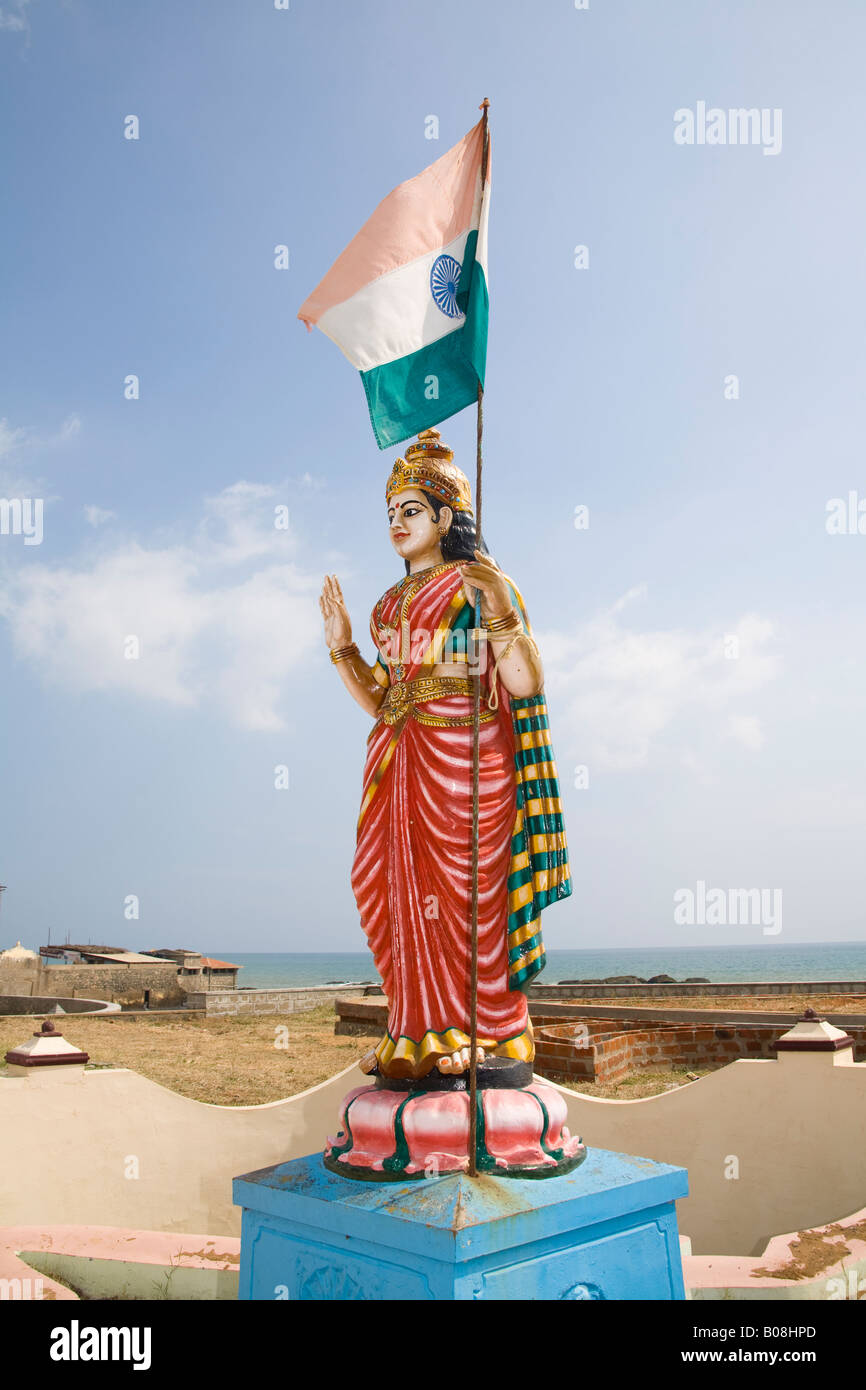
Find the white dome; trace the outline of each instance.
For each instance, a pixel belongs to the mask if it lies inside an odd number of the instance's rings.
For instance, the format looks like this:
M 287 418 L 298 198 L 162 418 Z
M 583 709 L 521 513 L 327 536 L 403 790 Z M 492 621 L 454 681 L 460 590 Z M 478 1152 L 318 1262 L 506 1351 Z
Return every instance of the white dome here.
M 8 961 L 21 960 L 38 960 L 39 958 L 37 954 L 27 949 L 22 947 L 20 939 L 15 946 L 0 952 L 0 959 Z

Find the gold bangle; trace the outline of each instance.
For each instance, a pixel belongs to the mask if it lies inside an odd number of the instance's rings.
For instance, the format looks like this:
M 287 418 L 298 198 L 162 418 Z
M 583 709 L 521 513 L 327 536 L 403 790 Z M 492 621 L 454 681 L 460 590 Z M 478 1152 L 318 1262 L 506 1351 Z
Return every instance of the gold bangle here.
M 330 659 L 332 663 L 336 664 L 341 661 L 347 660 L 357 655 L 361 655 L 356 642 L 342 647 L 330 650 Z
M 487 632 L 491 634 L 499 634 L 503 635 L 522 630 L 522 622 L 520 616 L 513 607 L 507 614 L 485 620 Z
M 514 611 L 513 605 L 503 613 L 498 615 L 490 615 L 490 617 L 485 619 L 486 622 L 498 622 L 510 617 Z

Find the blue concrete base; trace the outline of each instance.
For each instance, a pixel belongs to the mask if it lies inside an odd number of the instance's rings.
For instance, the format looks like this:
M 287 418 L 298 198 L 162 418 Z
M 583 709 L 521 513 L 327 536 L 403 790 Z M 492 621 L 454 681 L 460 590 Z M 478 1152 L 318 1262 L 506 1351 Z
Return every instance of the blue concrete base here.
M 553 1299 L 680 1300 L 685 1298 L 674 1203 L 688 1193 L 687 1170 L 612 1151 L 592 1150 L 576 1171 L 547 1181 L 457 1174 L 406 1183 L 361 1183 L 326 1170 L 318 1153 L 235 1178 L 234 1201 L 243 1208 L 239 1298 L 247 1300 L 549 1300 Z

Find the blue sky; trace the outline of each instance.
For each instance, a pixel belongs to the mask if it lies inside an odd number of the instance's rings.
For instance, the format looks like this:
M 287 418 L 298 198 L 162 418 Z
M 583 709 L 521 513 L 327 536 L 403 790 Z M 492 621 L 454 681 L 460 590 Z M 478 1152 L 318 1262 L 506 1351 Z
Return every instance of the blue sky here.
M 325 569 L 340 574 L 361 644 L 373 602 L 399 574 L 385 531 L 383 485 L 396 453 L 376 449 L 358 376 L 328 339 L 296 322 L 296 310 L 383 195 L 439 156 L 474 124 L 483 95 L 492 100 L 491 323 L 485 413 L 485 536 L 523 591 L 542 647 L 575 881 L 574 898 L 545 914 L 549 947 L 748 944 L 769 941 L 760 926 L 676 925 L 672 895 L 694 884 L 783 891 L 784 925 L 774 941 L 864 940 L 864 534 L 828 535 L 826 504 L 853 491 L 865 499 L 862 75 L 866 14 L 858 3 L 668 4 L 481 1 L 424 7 L 395 0 L 293 0 L 287 12 L 267 0 L 1 1 L 3 331 L 0 346 L 0 498 L 44 498 L 43 543 L 0 534 L 0 881 L 5 882 L 0 945 L 68 937 L 141 947 L 180 944 L 215 951 L 362 949 L 349 882 L 367 719 L 348 699 L 327 660 L 315 598 Z M 675 144 L 674 112 L 698 106 L 781 111 L 781 146 Z M 441 426 L 460 463 L 471 472 L 475 423 L 470 410 Z M 277 244 L 290 247 L 289 270 L 273 268 Z M 140 637 L 140 659 L 123 659 L 128 634 Z M 289 791 L 274 789 L 275 766 L 289 767 Z M 123 398 L 128 374 L 140 377 L 140 399 Z M 273 528 L 277 505 L 289 506 L 290 529 Z M 124 139 L 126 116 L 139 117 L 139 140 Z M 439 141 L 424 139 L 428 115 L 439 116 Z M 589 247 L 589 268 L 575 269 L 575 246 Z M 124 919 L 129 894 L 139 897 L 139 920 Z M 574 528 L 577 506 L 589 507 L 589 528 Z

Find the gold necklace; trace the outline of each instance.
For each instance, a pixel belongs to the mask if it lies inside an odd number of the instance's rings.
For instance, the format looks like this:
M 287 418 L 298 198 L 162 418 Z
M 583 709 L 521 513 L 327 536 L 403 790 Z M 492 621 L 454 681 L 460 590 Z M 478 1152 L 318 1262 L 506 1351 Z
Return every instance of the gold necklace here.
M 392 663 L 394 679 L 403 680 L 409 656 L 409 607 L 419 591 L 431 579 L 457 566 L 460 561 L 444 562 L 406 575 L 388 590 L 377 603 L 375 611 L 375 622 L 381 640 L 389 642 L 399 629 L 401 639 L 399 657 L 396 663 Z M 397 598 L 397 611 L 395 615 L 395 625 L 385 625 L 382 611 L 385 600 L 392 594 Z

